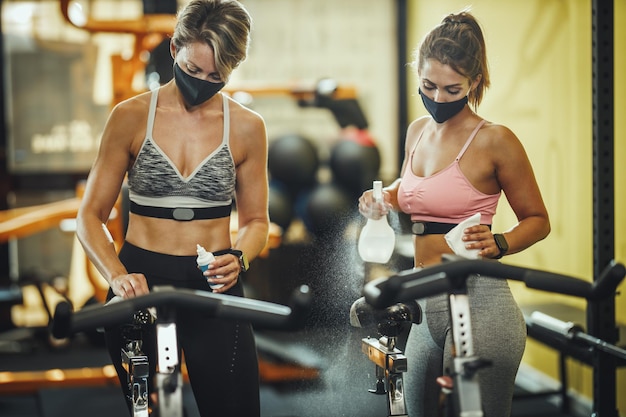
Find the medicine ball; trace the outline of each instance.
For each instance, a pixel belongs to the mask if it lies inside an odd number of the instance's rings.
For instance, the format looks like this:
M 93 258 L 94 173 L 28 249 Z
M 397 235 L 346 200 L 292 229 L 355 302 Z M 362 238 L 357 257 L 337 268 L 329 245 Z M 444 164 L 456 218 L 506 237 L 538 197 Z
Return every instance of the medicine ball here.
M 333 181 L 345 188 L 354 196 L 359 196 L 363 191 L 372 188 L 372 182 L 378 178 L 381 161 L 379 150 L 375 145 L 364 145 L 352 140 L 342 139 L 332 148 L 329 162 L 333 176 Z
M 272 179 L 280 181 L 292 190 L 297 190 L 303 187 L 309 186 L 315 182 L 316 174 L 319 164 L 319 158 L 317 149 L 314 143 L 309 139 L 297 134 L 289 134 L 273 139 L 270 143 L 268 150 L 268 169 Z
M 319 184 L 311 191 L 307 197 L 303 221 L 308 230 L 314 235 L 326 237 L 330 235 L 340 235 L 349 222 L 354 213 L 352 209 L 356 206 L 356 202 L 340 187 L 333 183 Z
M 269 185 L 269 193 L 268 197 L 269 203 L 269 215 L 270 221 L 278 225 L 284 230 L 288 228 L 292 221 L 294 216 L 294 208 L 292 199 L 286 187 L 277 181 L 271 181 Z

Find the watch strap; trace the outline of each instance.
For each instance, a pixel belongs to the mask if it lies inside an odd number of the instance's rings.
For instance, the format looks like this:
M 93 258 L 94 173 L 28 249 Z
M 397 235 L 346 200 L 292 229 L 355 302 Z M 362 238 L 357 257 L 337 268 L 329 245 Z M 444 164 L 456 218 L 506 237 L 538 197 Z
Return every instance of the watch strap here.
M 231 249 L 226 253 L 230 253 L 236 256 L 239 260 L 241 271 L 242 272 L 246 272 L 249 268 L 249 264 L 247 258 L 243 252 L 243 251 L 235 249 Z
M 230 248 L 231 249 L 222 250 L 213 252 L 213 254 L 217 256 L 227 254 L 231 254 L 237 257 L 239 260 L 241 271 L 242 272 L 246 272 L 249 268 L 249 264 L 248 260 L 246 256 L 241 250 Z
M 499 250 L 499 254 L 496 256 L 492 258 L 494 259 L 500 259 L 508 252 L 509 248 L 508 243 L 505 238 L 503 234 L 494 234 L 494 240 Z

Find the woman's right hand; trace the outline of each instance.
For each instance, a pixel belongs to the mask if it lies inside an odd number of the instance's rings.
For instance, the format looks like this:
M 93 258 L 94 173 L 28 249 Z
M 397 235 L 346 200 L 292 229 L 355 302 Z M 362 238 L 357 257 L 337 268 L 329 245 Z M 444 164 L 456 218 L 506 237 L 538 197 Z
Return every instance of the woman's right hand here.
M 113 278 L 110 283 L 111 288 L 114 294 L 119 296 L 125 299 L 147 294 L 149 293 L 149 290 L 145 276 L 142 274 L 135 273 L 133 274 L 127 274 L 118 276 Z
M 377 202 L 373 197 L 373 190 L 370 189 L 364 192 L 359 199 L 359 211 L 365 218 L 377 220 L 388 214 L 391 207 L 392 207 L 389 201 L 390 197 L 389 192 L 383 189 L 382 193 L 383 195 L 382 201 Z

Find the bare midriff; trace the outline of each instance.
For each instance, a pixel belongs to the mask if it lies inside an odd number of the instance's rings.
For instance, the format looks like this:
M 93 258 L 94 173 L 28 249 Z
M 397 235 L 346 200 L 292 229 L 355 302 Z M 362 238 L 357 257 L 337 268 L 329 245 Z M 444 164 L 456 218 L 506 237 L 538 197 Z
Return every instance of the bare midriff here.
M 196 245 L 200 244 L 210 252 L 231 248 L 230 217 L 215 219 L 184 221 L 148 217 L 136 215 L 131 213 L 126 238 L 128 242 L 143 249 L 165 254 L 181 256 L 196 255 Z
M 443 254 L 453 254 L 453 252 L 446 242 L 443 234 L 433 234 L 429 235 L 414 235 L 414 245 L 415 267 L 422 267 L 441 263 L 441 258 Z

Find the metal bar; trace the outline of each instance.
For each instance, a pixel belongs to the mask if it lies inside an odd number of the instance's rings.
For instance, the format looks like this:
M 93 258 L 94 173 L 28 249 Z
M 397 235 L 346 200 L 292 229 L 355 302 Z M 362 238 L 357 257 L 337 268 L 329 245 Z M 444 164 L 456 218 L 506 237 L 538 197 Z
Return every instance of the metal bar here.
M 594 280 L 597 280 L 605 266 L 613 260 L 615 251 L 614 232 L 614 210 L 615 206 L 614 195 L 614 0 L 592 0 L 592 84 L 593 106 L 593 257 Z M 617 417 L 616 400 L 616 359 L 597 350 L 593 351 L 593 406 L 594 416 L 603 417 Z M 590 334 L 613 344 L 617 341 L 617 331 L 615 321 L 615 301 L 613 296 L 605 299 L 589 302 L 587 312 L 587 329 Z

